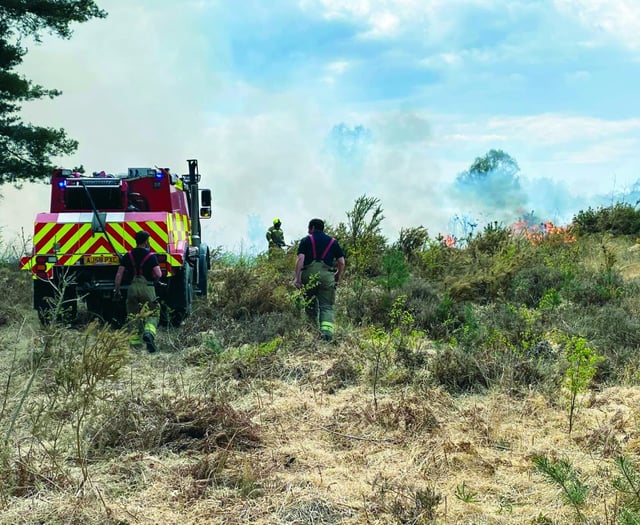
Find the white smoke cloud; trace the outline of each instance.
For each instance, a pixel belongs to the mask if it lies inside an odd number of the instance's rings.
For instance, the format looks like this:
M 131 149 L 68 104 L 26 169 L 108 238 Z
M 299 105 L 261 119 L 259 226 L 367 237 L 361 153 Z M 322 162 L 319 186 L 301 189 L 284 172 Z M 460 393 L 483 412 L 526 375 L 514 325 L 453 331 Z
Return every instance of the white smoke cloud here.
M 81 143 L 76 155 L 59 161 L 67 167 L 83 164 L 88 171 L 124 172 L 128 166 L 161 165 L 184 174 L 187 158 L 198 158 L 204 186 L 211 187 L 214 197 L 213 219 L 204 226 L 204 238 L 212 245 L 238 251 L 260 240 L 257 232 L 280 216 L 288 241 L 304 236 L 309 218 L 319 216 L 334 224 L 344 221 L 356 198 L 364 194 L 380 198 L 385 211 L 384 232 L 393 241 L 400 228 L 424 225 L 434 234 L 446 231 L 453 215 L 469 211 L 451 197 L 451 185 L 457 175 L 490 149 L 503 149 L 517 160 L 527 181 L 566 181 L 567 193 L 550 183 L 544 186 L 548 194 L 557 189 L 556 209 L 569 194 L 610 191 L 612 173 L 621 186 L 637 180 L 640 119 L 529 111 L 524 99 L 517 112 L 484 112 L 484 98 L 473 99 L 479 84 L 467 85 L 455 103 L 471 100 L 477 111 L 462 114 L 456 104 L 446 106 L 422 84 L 437 81 L 445 95 L 451 82 L 457 87 L 461 77 L 443 75 L 415 86 L 415 76 L 382 78 L 393 87 L 408 82 L 387 98 L 372 96 L 367 74 L 379 67 L 374 57 L 365 64 L 364 54 L 378 48 L 341 47 L 329 56 L 324 47 L 297 49 L 295 41 L 279 41 L 283 76 L 264 82 L 264 61 L 253 71 L 237 57 L 260 53 L 261 48 L 237 49 L 240 45 L 215 16 L 223 11 L 220 3 L 155 0 L 109 0 L 109 18 L 81 25 L 69 42 L 46 37 L 42 46 L 31 48 L 22 69 L 27 77 L 48 87 L 63 89 L 63 96 L 25 106 L 24 120 L 64 128 Z M 297 5 L 321 15 L 348 19 L 365 33 L 378 27 L 380 40 L 397 38 L 398 51 L 424 49 L 415 42 L 446 42 L 446 46 L 415 54 L 416 65 L 447 65 L 461 69 L 470 60 L 489 68 L 495 57 L 526 56 L 526 47 L 457 49 L 446 36 L 471 33 L 460 16 L 465 6 L 499 13 L 497 2 L 447 2 L 310 0 L 303 2 L 278 2 L 274 12 L 294 13 Z M 5 238 L 30 230 L 35 214 L 49 206 L 48 186 L 37 184 L 18 192 L 9 187 L 0 188 L 5 197 L 0 203 L 0 234 Z M 333 129 L 342 124 L 350 131 L 362 125 L 372 136 L 353 158 L 339 158 L 326 148 Z M 242 15 L 265 21 L 264 31 L 272 29 L 271 10 L 258 10 L 259 2 L 247 3 Z M 517 2 L 508 13 L 507 23 L 530 8 L 530 2 Z M 304 69 L 289 72 L 287 58 L 301 56 Z M 525 74 L 509 70 L 509 79 L 521 83 Z M 589 68 L 572 68 L 580 73 L 577 81 L 588 76 Z M 392 18 L 384 15 L 395 5 Z M 487 83 L 493 79 L 488 68 Z

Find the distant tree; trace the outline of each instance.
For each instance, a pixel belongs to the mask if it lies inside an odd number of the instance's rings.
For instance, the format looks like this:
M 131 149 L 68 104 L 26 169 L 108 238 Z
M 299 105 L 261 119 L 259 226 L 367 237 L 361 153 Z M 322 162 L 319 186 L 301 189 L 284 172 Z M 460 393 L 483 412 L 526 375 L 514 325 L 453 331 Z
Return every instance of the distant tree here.
M 468 169 L 457 176 L 455 186 L 461 199 L 468 202 L 477 202 L 492 209 L 515 209 L 525 206 L 527 199 L 526 192 L 522 189 L 519 177 L 520 169 L 515 159 L 503 151 L 493 149 L 481 157 L 477 157 Z
M 469 168 L 467 177 L 473 177 L 478 178 L 495 171 L 499 171 L 512 176 L 516 175 L 519 171 L 519 167 L 516 161 L 508 154 L 501 150 L 496 150 L 492 149 L 482 157 L 477 157 Z
M 72 32 L 70 26 L 74 22 L 84 22 L 93 18 L 104 18 L 107 14 L 96 6 L 94 0 L 0 0 L 0 184 L 10 182 L 18 185 L 22 182 L 42 180 L 49 176 L 53 167 L 50 158 L 54 156 L 69 155 L 77 149 L 78 141 L 68 138 L 64 130 L 38 126 L 23 122 L 19 114 L 22 103 L 47 97 L 53 98 L 61 94 L 59 90 L 45 88 L 32 82 L 15 71 L 28 51 L 23 44 L 25 39 L 31 38 L 38 44 L 44 32 L 56 35 L 62 38 L 70 38 Z

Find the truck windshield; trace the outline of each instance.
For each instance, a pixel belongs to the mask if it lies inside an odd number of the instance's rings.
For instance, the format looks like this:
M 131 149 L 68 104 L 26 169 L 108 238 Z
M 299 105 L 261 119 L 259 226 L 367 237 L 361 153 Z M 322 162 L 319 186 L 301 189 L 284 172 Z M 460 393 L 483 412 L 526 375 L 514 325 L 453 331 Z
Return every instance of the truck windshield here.
M 124 210 L 123 196 L 120 187 L 99 187 L 83 187 L 67 187 L 64 193 L 65 206 L 66 210 L 77 211 L 91 211 L 92 207 L 86 189 L 89 193 L 97 210 Z

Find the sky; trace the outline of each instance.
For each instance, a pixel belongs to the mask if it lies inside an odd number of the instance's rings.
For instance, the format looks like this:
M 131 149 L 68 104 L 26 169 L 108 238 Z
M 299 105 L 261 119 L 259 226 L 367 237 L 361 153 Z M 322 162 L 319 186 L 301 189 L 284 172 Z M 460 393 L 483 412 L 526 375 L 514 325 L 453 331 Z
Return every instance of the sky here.
M 186 174 L 188 159 L 197 158 L 204 185 L 213 191 L 213 219 L 205 224 L 203 238 L 209 245 L 242 254 L 266 250 L 265 231 L 275 217 L 281 218 L 287 243 L 305 236 L 308 220 L 318 216 L 333 225 L 344 222 L 358 196 L 376 197 L 384 210 L 383 232 L 392 243 L 402 228 L 425 226 L 431 234 L 455 232 L 461 222 L 483 224 L 496 220 L 508 224 L 526 211 L 563 225 L 579 210 L 620 200 L 635 204 L 640 182 L 640 11 L 637 0 L 224 0 L 97 0 L 109 17 L 75 26 L 71 40 L 44 37 L 41 45 L 31 45 L 19 71 L 36 82 L 63 91 L 61 96 L 24 105 L 22 118 L 35 124 L 63 128 L 80 143 L 75 155 L 55 161 L 66 168 L 82 164 L 89 171 L 126 172 L 126 168 L 158 165 Z M 0 186 L 0 234 L 4 240 L 30 235 L 35 214 L 48 206 L 49 187 L 43 184 L 16 189 Z M 461 184 L 463 173 L 491 150 L 503 150 L 518 164 L 508 183 L 518 190 L 495 197 L 503 188 L 501 176 L 472 185 Z

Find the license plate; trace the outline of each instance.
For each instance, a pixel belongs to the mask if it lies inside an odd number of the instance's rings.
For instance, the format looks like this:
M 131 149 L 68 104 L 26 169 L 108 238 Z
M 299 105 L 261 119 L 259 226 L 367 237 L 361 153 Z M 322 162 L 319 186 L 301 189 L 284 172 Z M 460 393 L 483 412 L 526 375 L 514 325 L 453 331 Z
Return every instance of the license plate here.
M 85 255 L 84 258 L 84 265 L 112 265 L 119 264 L 119 257 L 115 255 Z

